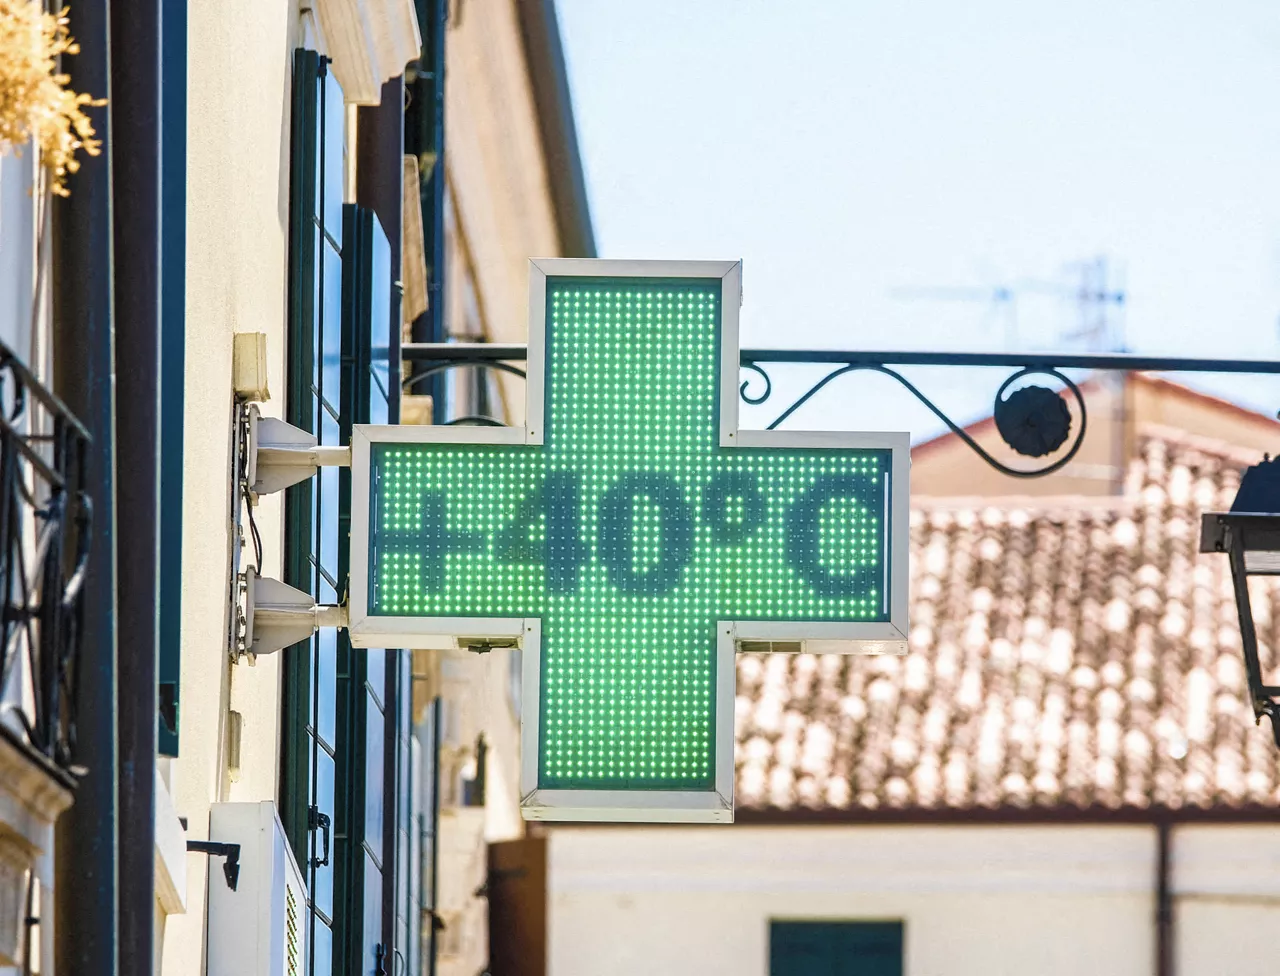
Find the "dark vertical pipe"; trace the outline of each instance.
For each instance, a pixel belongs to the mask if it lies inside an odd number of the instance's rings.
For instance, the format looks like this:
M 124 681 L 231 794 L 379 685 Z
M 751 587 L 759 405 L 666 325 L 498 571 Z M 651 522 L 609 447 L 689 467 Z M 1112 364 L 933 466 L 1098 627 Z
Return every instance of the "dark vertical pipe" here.
M 78 782 L 75 804 L 59 818 L 56 836 L 54 913 L 55 971 L 114 976 L 120 971 L 116 933 L 119 923 L 117 828 L 119 820 L 115 710 L 116 678 L 115 580 L 115 414 L 111 205 L 111 109 L 87 109 L 102 143 L 102 155 L 82 157 L 80 169 L 69 177 L 70 198 L 54 200 L 52 211 L 52 336 L 55 390 L 93 435 L 84 458 L 84 486 L 93 506 L 88 575 L 84 587 L 84 629 L 78 665 L 75 763 L 87 770 Z M 79 44 L 79 55 L 63 55 L 63 69 L 75 91 L 110 98 L 110 6 L 107 0 L 72 0 L 69 19 Z
M 357 124 L 356 203 L 373 211 L 381 224 L 390 246 L 392 289 L 390 370 L 389 421 L 398 423 L 400 398 L 400 337 L 401 279 L 404 131 L 404 77 L 395 77 L 382 86 L 380 105 L 359 108 Z M 400 882 L 400 862 L 396 855 L 402 819 L 402 796 L 405 786 L 399 782 L 402 746 L 400 723 L 403 661 L 406 651 L 388 650 L 385 670 L 384 775 L 385 795 L 392 800 L 386 806 L 383 821 L 384 863 L 382 901 L 382 941 L 388 955 L 396 945 L 397 907 L 408 913 L 408 906 L 396 906 Z
M 159 640 L 162 651 L 159 675 L 160 753 L 177 756 L 180 718 L 180 650 L 182 610 L 182 584 L 181 573 L 184 446 L 186 230 L 187 0 L 164 0 L 162 60 L 161 218 L 162 222 L 161 305 L 161 349 L 160 482 L 162 486 L 159 519 L 161 566 L 159 612 Z
M 445 250 L 444 232 L 445 168 L 445 39 L 448 11 L 447 0 L 415 0 L 423 44 L 422 55 L 415 73 L 405 121 L 407 151 L 417 157 L 421 174 L 420 191 L 423 215 L 424 251 L 428 259 L 428 310 L 411 324 L 413 342 L 442 342 L 445 338 L 444 294 Z M 439 424 L 446 419 L 443 379 L 438 375 L 414 385 L 413 393 L 432 395 L 434 421 Z
M 55 882 L 55 970 L 60 973 L 108 976 L 119 974 L 117 936 L 118 921 L 117 665 L 115 513 L 112 162 L 113 135 L 110 108 L 87 108 L 104 148 L 99 157 L 82 156 L 80 169 L 68 178 L 69 198 L 55 198 L 52 213 L 52 333 L 55 390 L 93 435 L 85 456 L 85 489 L 93 505 L 77 688 L 77 733 L 73 759 L 87 770 L 79 781 L 73 806 L 60 817 L 56 831 Z M 72 0 L 69 15 L 80 53 L 63 57 L 63 67 L 76 91 L 110 99 L 109 0 Z
M 1171 842 L 1172 826 L 1169 820 L 1161 818 L 1157 824 L 1156 928 L 1156 976 L 1173 976 L 1175 970 L 1174 961 L 1174 913 L 1171 874 Z
M 400 376 L 402 269 L 403 160 L 405 152 L 404 123 L 405 85 L 403 75 L 386 82 L 382 87 L 380 105 L 358 108 L 357 137 L 356 203 L 374 212 L 381 224 L 390 246 L 392 287 L 390 371 L 393 381 Z M 388 394 L 391 423 L 399 422 L 400 384 L 393 382 Z
M 119 680 L 118 721 L 120 749 L 120 965 L 131 976 L 152 972 L 154 957 L 154 841 L 157 728 L 158 577 L 160 312 L 161 0 L 113 0 L 112 57 L 117 410 L 117 443 Z
M 445 121 L 446 113 L 446 35 L 449 5 L 447 0 L 433 0 L 434 14 L 431 37 L 434 66 L 432 75 L 434 108 L 433 141 L 435 160 L 431 176 L 429 221 L 424 220 L 424 226 L 430 225 L 431 264 L 428 291 L 430 322 L 430 342 L 445 342 L 448 335 L 445 311 L 446 247 L 444 224 L 446 189 Z M 431 379 L 434 423 L 443 423 L 448 417 L 443 373 L 438 373 Z
M 430 755 L 431 805 L 425 812 L 431 823 L 430 852 L 430 875 L 429 879 L 431 896 L 430 931 L 426 971 L 428 976 L 437 976 L 439 933 L 442 924 L 438 924 L 439 852 L 440 794 L 440 762 L 442 727 L 442 699 L 437 696 L 431 708 L 432 737 Z

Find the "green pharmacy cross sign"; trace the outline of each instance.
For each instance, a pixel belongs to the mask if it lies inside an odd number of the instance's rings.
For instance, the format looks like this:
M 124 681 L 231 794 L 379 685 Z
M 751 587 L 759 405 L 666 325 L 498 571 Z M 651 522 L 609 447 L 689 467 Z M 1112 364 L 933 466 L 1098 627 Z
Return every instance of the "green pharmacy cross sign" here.
M 517 639 L 524 648 L 521 807 L 529 820 L 732 821 L 735 652 L 739 647 L 816 652 L 901 652 L 905 647 L 908 469 L 908 435 L 745 431 L 737 428 L 740 264 L 717 262 L 627 262 L 565 259 L 532 262 L 526 416 L 524 427 L 364 426 L 353 435 L 353 507 L 349 626 L 356 647 L 451 647 L 457 638 Z

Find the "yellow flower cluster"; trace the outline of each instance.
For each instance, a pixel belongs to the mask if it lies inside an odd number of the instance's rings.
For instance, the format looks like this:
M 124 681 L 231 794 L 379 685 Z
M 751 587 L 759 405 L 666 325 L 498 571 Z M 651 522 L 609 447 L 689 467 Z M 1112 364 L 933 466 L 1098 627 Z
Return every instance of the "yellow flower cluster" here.
M 100 154 L 101 144 L 83 107 L 104 105 L 105 101 L 68 89 L 69 76 L 58 72 L 58 56 L 78 53 L 79 48 L 70 35 L 66 8 L 57 15 L 45 13 L 39 0 L 0 0 L 0 153 L 19 147 L 29 140 L 35 145 L 49 174 L 49 184 L 54 194 L 67 197 L 66 179 L 80 167 L 75 155 L 79 149 L 92 156 Z

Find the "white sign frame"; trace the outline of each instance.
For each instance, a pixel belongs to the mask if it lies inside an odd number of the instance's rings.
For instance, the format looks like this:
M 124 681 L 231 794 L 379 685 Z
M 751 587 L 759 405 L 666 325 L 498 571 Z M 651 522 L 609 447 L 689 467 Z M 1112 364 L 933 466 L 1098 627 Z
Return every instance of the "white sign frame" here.
M 352 438 L 352 505 L 349 607 L 349 635 L 354 647 L 453 648 L 458 637 L 517 638 L 523 648 L 521 810 L 528 820 L 628 822 L 729 822 L 733 821 L 735 654 L 741 641 L 799 641 L 807 652 L 905 654 L 907 629 L 909 518 L 909 433 L 739 430 L 739 309 L 741 302 L 741 262 L 677 261 L 625 261 L 594 259 L 537 259 L 530 262 L 529 326 L 525 426 L 507 428 L 411 425 L 355 425 Z M 544 443 L 547 279 L 564 277 L 719 278 L 722 318 L 719 419 L 721 448 L 776 448 L 885 449 L 892 452 L 885 511 L 889 522 L 884 585 L 889 601 L 889 620 L 873 622 L 723 620 L 717 623 L 716 737 L 715 782 L 713 791 L 540 789 L 537 782 L 540 726 L 541 618 L 371 616 L 368 611 L 368 576 L 371 448 L 377 443 L 536 446 Z

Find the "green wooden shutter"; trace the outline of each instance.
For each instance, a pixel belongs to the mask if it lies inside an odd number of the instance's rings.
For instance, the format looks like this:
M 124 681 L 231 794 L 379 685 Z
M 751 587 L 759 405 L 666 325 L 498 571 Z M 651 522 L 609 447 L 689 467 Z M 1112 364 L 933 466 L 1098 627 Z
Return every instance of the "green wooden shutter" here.
M 390 973 L 395 940 L 390 931 L 395 918 L 402 799 L 407 799 L 407 783 L 400 783 L 399 714 L 394 704 L 406 658 L 404 651 L 351 649 L 345 632 L 339 636 L 338 665 L 341 752 L 338 765 L 339 791 L 346 801 L 337 811 L 338 883 L 349 924 L 342 929 L 334 957 L 345 960 L 348 972 L 373 972 L 380 963 Z M 390 246 L 374 213 L 349 204 L 345 209 L 344 239 L 342 440 L 348 442 L 354 423 L 392 423 L 391 383 L 398 381 L 398 370 L 392 370 L 392 321 L 398 321 L 397 305 L 393 297 Z M 351 490 L 350 471 L 341 472 L 339 578 L 348 579 Z
M 770 976 L 904 976 L 904 927 L 902 921 L 772 921 L 770 928 Z

